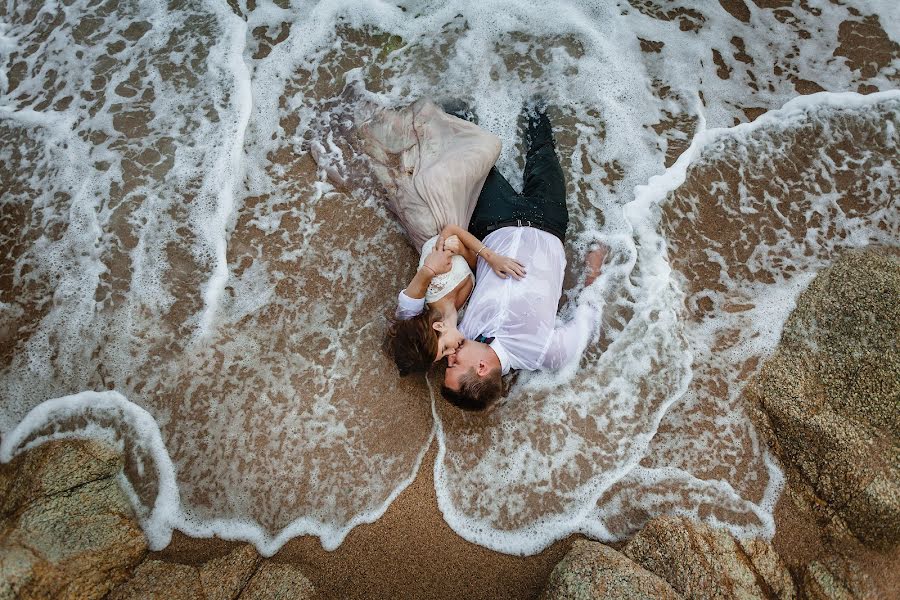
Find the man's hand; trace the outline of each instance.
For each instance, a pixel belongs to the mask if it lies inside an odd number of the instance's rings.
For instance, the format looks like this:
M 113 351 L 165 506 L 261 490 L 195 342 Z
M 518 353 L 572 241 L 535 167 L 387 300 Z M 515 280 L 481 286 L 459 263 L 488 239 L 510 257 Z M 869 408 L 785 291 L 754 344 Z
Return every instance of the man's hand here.
M 601 245 L 600 247 L 589 252 L 585 258 L 586 274 L 587 272 L 585 284 L 587 286 L 591 285 L 599 276 L 601 272 L 602 265 L 609 251 L 608 247 Z
M 444 240 L 439 238 L 432 251 L 426 258 L 424 262 L 424 266 L 431 270 L 434 276 L 449 272 L 452 266 L 451 260 L 454 253 L 444 248 Z

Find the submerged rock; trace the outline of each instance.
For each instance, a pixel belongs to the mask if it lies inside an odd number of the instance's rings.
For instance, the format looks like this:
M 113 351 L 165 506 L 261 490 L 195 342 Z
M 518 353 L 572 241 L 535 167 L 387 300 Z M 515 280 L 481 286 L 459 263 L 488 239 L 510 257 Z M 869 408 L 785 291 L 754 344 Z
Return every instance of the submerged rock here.
M 746 599 L 796 598 L 796 592 L 789 572 L 770 544 L 762 540 L 738 540 L 725 530 L 718 530 L 682 517 L 660 517 L 649 522 L 624 548 L 623 554 L 669 583 L 675 591 L 688 598 L 703 599 L 741 598 Z
M 820 273 L 798 300 L 796 308 L 785 325 L 779 347 L 747 391 L 749 398 L 761 407 L 777 453 L 789 469 L 794 469 L 820 499 L 845 520 L 852 532 L 865 543 L 876 548 L 893 548 L 900 539 L 900 351 L 900 259 L 888 250 L 870 249 L 845 253 L 832 267 Z
M 681 598 L 668 583 L 618 552 L 598 542 L 577 540 L 561 562 L 554 567 L 541 600 L 661 600 Z
M 0 485 L 3 540 L 0 544 L 0 597 L 100 598 L 125 579 L 147 551 L 147 540 L 134 518 L 131 507 L 116 479 L 122 467 L 122 456 L 104 444 L 86 440 L 68 440 L 47 443 L 24 453 L 6 465 L 0 465 Z

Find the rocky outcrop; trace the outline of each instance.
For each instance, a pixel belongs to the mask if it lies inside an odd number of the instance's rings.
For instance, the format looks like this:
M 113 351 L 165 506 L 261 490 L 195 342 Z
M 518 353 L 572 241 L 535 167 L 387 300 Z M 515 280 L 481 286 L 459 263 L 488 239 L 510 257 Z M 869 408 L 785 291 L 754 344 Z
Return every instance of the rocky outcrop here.
M 821 561 L 814 561 L 805 566 L 800 577 L 800 584 L 806 599 L 811 600 L 849 600 L 865 598 L 876 598 L 883 597 L 872 584 L 865 573 L 838 557 L 833 557 L 829 560 Z
M 747 391 L 747 396 L 763 410 L 762 429 L 767 430 L 782 461 L 811 487 L 816 496 L 839 515 L 859 539 L 874 548 L 894 548 L 900 540 L 900 352 L 900 259 L 889 251 L 872 249 L 862 252 L 847 252 L 830 268 L 820 273 L 798 300 L 796 308 L 785 325 L 779 347 Z
M 583 600 L 665 598 L 766 600 L 798 598 L 790 573 L 771 545 L 763 540 L 737 540 L 728 532 L 678 517 L 659 517 L 650 522 L 619 552 L 600 543 L 583 540 L 576 541 L 567 555 L 553 570 L 544 592 L 543 600 Z
M 680 517 L 660 517 L 649 522 L 623 549 L 623 554 L 669 583 L 674 590 L 686 597 L 696 599 L 740 598 L 781 599 L 795 598 L 796 594 L 790 573 L 770 544 L 762 540 L 738 540 L 725 530 L 720 530 Z
M 102 443 L 81 440 L 48 443 L 21 455 L 6 465 L 0 465 L 0 583 L 0 598 L 99 598 L 128 577 L 147 551 L 146 539 L 134 518 L 129 502 L 115 480 L 122 467 L 122 456 Z
M 209 561 L 199 568 L 199 578 L 207 600 L 231 600 L 237 596 L 237 592 L 243 590 L 259 566 L 261 559 L 252 545 L 246 544 L 233 550 L 227 555 Z
M 200 566 L 188 565 L 158 560 L 147 560 L 140 565 L 131 579 L 114 590 L 109 596 L 109 600 L 136 600 L 155 597 L 173 600 L 190 600 L 198 598 L 209 600 L 233 600 L 238 597 L 245 598 L 242 594 L 259 566 L 261 560 L 252 545 L 246 544 L 237 547 L 225 556 L 211 560 Z
M 673 600 L 681 598 L 668 583 L 616 551 L 600 543 L 579 539 L 552 572 L 542 596 L 543 600 Z
M 315 597 L 314 587 L 311 583 L 296 566 L 290 564 L 267 562 L 261 566 L 253 576 L 239 600 L 307 600 Z
M 188 565 L 157 560 L 147 560 L 137 568 L 132 579 L 115 589 L 109 596 L 109 600 L 135 600 L 147 598 L 165 598 L 169 600 L 192 600 L 204 597 L 203 589 L 196 568 Z
M 8 464 L 0 467 L 0 599 L 62 598 L 127 600 L 148 598 L 224 600 L 272 598 L 313 599 L 314 587 L 296 566 L 265 562 L 250 543 L 236 546 L 227 554 L 198 565 L 153 559 L 147 552 L 147 542 L 117 481 L 123 466 L 122 455 L 105 444 L 87 440 L 66 440 L 46 443 L 19 455 Z

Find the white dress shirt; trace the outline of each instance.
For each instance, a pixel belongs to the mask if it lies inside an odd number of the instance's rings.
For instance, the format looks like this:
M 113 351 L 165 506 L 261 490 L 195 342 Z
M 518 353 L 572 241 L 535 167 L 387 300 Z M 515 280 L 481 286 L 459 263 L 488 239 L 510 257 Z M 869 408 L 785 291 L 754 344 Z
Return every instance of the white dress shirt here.
M 513 369 L 536 370 L 561 368 L 579 357 L 594 333 L 602 314 L 588 305 L 579 306 L 571 322 L 556 328 L 556 317 L 566 263 L 563 245 L 555 235 L 530 227 L 506 227 L 493 232 L 484 238 L 483 243 L 496 253 L 514 258 L 524 265 L 527 275 L 521 281 L 511 277 L 504 279 L 495 274 L 486 261 L 479 257 L 475 285 L 459 329 L 467 339 L 474 339 L 479 335 L 495 338 L 490 345 L 500 360 L 503 375 Z M 411 299 L 401 291 L 398 301 L 397 318 L 413 317 L 424 309 L 424 299 Z

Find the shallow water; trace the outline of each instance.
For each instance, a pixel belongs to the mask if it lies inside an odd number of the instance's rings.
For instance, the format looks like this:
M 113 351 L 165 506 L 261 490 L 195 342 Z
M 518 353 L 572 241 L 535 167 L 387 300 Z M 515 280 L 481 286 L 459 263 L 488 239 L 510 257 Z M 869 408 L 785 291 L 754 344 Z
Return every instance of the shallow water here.
M 414 476 L 431 440 L 439 445 L 435 479 L 441 511 L 460 536 L 508 553 L 533 553 L 574 530 L 611 540 L 626 537 L 656 513 L 690 514 L 747 535 L 770 535 L 782 476 L 741 409 L 740 389 L 775 345 L 798 293 L 842 248 L 900 243 L 898 139 L 900 60 L 900 12 L 894 2 L 725 2 L 696 8 L 689 2 L 549 2 L 541 12 L 505 2 L 390 4 L 358 2 L 69 2 L 47 7 L 9 0 L 0 6 L 0 283 L 0 424 L 3 458 L 30 441 L 79 431 L 119 438 L 129 451 L 128 481 L 154 547 L 165 545 L 172 529 L 252 540 L 267 554 L 295 535 L 316 534 L 333 549 L 354 525 L 375 519 Z M 372 102 L 399 107 L 419 97 L 465 98 L 505 146 L 498 165 L 514 185 L 521 184 L 520 106 L 536 92 L 548 96 L 568 184 L 571 221 L 564 317 L 588 293 L 605 301 L 604 325 L 576 371 L 520 375 L 503 407 L 486 417 L 461 414 L 434 397 L 434 381 L 399 380 L 378 350 L 387 315 L 417 260 L 345 135 L 349 120 Z M 579 268 L 585 248 L 597 239 L 611 245 L 613 259 L 596 285 L 584 290 Z M 355 177 L 335 189 L 308 153 L 314 143 Z M 876 94 L 818 94 L 784 105 L 801 94 L 820 91 Z

